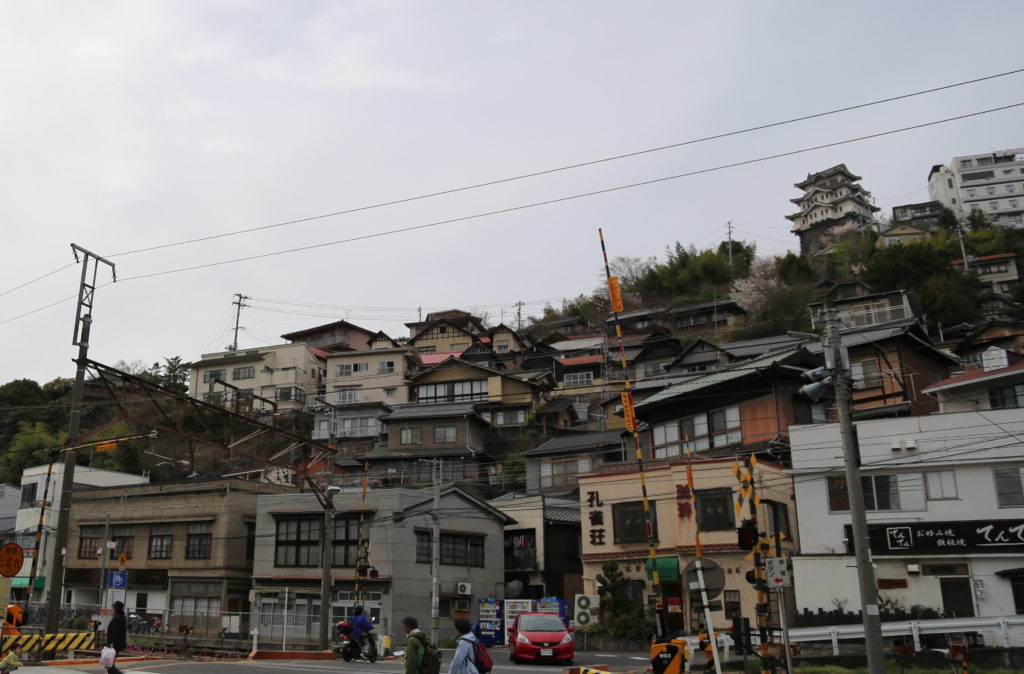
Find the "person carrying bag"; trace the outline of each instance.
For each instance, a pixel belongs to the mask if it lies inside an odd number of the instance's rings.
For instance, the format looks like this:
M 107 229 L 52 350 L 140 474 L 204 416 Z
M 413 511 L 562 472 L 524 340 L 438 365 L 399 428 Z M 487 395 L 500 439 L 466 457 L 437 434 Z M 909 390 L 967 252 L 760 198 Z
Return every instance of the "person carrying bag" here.
M 108 674 L 123 674 L 115 665 L 116 656 L 126 647 L 127 623 L 124 611 L 124 604 L 120 601 L 115 601 L 112 606 L 114 614 L 107 626 L 107 647 L 101 655 L 101 665 L 106 667 Z M 107 648 L 113 649 L 114 655 L 110 658 Z M 109 665 L 104 661 L 109 659 Z

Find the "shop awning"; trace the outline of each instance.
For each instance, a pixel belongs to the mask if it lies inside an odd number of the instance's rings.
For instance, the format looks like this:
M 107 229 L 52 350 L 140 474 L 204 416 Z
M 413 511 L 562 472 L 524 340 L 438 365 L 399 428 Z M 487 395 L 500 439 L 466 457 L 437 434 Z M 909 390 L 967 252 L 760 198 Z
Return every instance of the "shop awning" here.
M 677 581 L 681 578 L 680 573 L 678 557 L 660 557 L 656 558 L 659 581 Z M 648 579 L 653 579 L 653 572 L 652 559 L 647 559 L 647 573 Z
M 27 588 L 29 579 L 28 577 L 13 577 L 12 580 L 11 587 L 22 589 Z M 36 577 L 34 585 L 35 589 L 44 589 L 45 585 L 45 577 Z

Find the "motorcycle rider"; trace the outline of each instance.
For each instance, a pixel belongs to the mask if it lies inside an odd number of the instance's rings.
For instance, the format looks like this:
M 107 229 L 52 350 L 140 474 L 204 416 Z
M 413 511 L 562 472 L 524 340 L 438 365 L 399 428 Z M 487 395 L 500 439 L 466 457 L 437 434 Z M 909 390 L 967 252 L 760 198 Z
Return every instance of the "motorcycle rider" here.
M 356 605 L 353 609 L 349 620 L 352 626 L 352 633 L 354 637 L 360 645 L 361 651 L 365 648 L 367 639 L 371 642 L 370 651 L 371 654 L 375 649 L 375 645 L 371 632 L 375 629 L 372 623 L 364 614 L 362 605 Z

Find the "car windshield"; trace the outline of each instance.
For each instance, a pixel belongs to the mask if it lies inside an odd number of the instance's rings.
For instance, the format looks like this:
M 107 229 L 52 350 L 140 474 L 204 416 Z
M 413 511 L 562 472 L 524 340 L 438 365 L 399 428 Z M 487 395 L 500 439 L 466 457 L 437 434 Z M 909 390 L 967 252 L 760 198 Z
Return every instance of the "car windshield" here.
M 548 616 L 525 616 L 521 618 L 520 627 L 520 631 L 535 632 L 561 632 L 567 630 L 564 624 L 557 616 L 552 615 Z

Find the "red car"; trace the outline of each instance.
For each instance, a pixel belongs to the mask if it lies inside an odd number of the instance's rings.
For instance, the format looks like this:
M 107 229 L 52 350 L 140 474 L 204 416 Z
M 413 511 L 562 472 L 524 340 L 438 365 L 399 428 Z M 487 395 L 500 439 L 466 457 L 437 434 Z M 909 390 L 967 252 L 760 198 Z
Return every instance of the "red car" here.
M 574 656 L 574 645 L 572 635 L 573 628 L 567 627 L 557 615 L 538 613 L 522 613 L 517 616 L 513 625 L 508 630 L 509 655 L 511 660 L 517 663 L 530 660 L 552 660 L 561 661 L 567 665 L 572 665 Z

